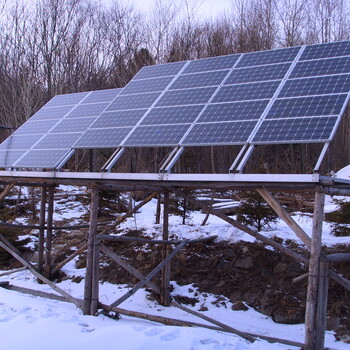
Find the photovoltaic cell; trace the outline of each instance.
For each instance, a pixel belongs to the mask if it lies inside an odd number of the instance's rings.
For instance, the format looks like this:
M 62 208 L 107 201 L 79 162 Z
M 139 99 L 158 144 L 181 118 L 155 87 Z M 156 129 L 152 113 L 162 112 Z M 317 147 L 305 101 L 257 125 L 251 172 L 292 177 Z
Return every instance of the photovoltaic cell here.
M 323 44 L 318 44 L 314 45 L 306 46 L 304 51 L 301 56 L 300 60 L 307 60 L 324 58 L 331 57 L 346 56 L 350 55 L 350 41 L 344 41 L 342 42 L 338 42 Z
M 73 106 L 81 102 L 89 93 L 90 92 L 81 92 L 79 93 L 66 94 L 58 95 L 54 96 L 45 106 L 46 107 L 67 106 Z
M 84 133 L 84 135 L 71 147 L 76 148 L 114 148 L 122 142 L 127 135 L 133 128 L 128 127 L 123 128 L 119 128 L 99 129 L 90 129 Z
M 44 137 L 34 148 L 35 149 L 69 149 L 77 140 L 82 134 L 83 133 L 65 133 L 63 134 L 49 134 Z
M 240 56 L 239 54 L 234 55 L 222 56 L 202 59 L 191 61 L 185 69 L 183 73 L 189 73 L 202 72 L 218 70 L 227 69 L 231 69 L 234 65 Z
M 62 119 L 68 112 L 72 110 L 73 106 L 61 106 L 57 107 L 53 107 L 47 108 L 46 107 L 41 109 L 33 115 L 30 119 L 30 121 L 39 120 L 58 119 Z
M 184 134 L 189 128 L 191 124 L 181 124 L 179 125 L 172 125 L 150 126 L 141 126 L 136 128 L 133 132 L 128 138 L 124 144 L 124 146 L 132 147 L 169 146 L 177 146 Z
M 83 104 L 90 103 L 91 103 L 112 102 L 120 93 L 123 89 L 119 88 L 121 89 L 111 89 L 105 90 L 91 91 L 87 97 L 82 101 Z
M 16 135 L 33 134 L 43 134 L 46 132 L 57 123 L 57 120 L 45 120 L 43 121 L 29 121 L 23 124 L 20 128 L 16 130 Z
M 221 84 L 223 80 L 226 76 L 230 70 L 224 70 L 222 71 L 218 71 L 202 73 L 180 75 L 175 82 L 171 85 L 170 90 L 181 89 L 201 87 L 212 86 L 217 86 Z
M 123 110 L 143 108 L 149 108 L 156 100 L 160 95 L 160 91 L 155 93 L 147 93 L 135 95 L 129 95 L 119 96 L 110 104 L 106 110 L 107 111 Z
M 67 118 L 82 118 L 96 116 L 100 115 L 106 108 L 108 105 L 107 101 L 105 103 L 85 104 L 83 104 L 79 105 L 70 112 L 67 116 Z
M 260 100 L 258 101 L 240 102 L 217 104 L 210 104 L 205 110 L 198 120 L 199 123 L 206 122 L 233 121 L 246 120 L 256 120 L 260 118 L 266 107 L 269 101 L 270 100 Z
M 31 150 L 21 159 L 14 164 L 14 168 L 48 168 L 50 169 L 55 167 L 60 161 L 69 151 L 69 149 L 64 150 Z
M 129 82 L 125 88 L 123 90 L 120 95 L 124 95 L 149 92 L 162 91 L 169 85 L 173 78 L 172 76 L 170 77 L 166 77 L 156 78 L 144 80 L 136 80 Z
M 296 79 L 288 80 L 281 91 L 278 97 L 286 97 L 301 96 L 314 95 L 333 94 L 348 93 L 350 90 L 350 73 L 345 75 L 340 75 L 321 77 L 308 78 Z
M 91 129 L 102 128 L 118 127 L 131 126 L 135 126 L 148 109 L 142 109 L 140 110 L 114 111 L 110 112 L 105 112 L 101 114 L 101 115 L 91 127 Z
M 244 54 L 242 58 L 236 66 L 237 68 L 241 67 L 256 66 L 260 65 L 273 64 L 287 62 L 292 62 L 296 57 L 301 47 L 294 47 L 292 48 L 278 49 L 274 50 L 249 53 Z
M 0 150 L 10 150 L 12 149 L 17 150 L 22 149 L 27 150 L 43 135 L 32 134 L 34 135 L 12 135 L 5 140 L 0 146 Z
M 13 163 L 23 155 L 26 151 L 27 150 L 12 150 L 8 151 L 4 150 L 0 150 L 0 167 L 11 167 Z
M 277 143 L 304 142 L 302 141 L 315 142 L 325 142 L 329 141 L 333 130 L 338 118 L 339 117 L 313 117 L 311 118 L 292 118 L 275 120 L 268 120 L 264 121 L 255 136 L 252 142 L 256 144 Z
M 290 74 L 290 78 L 296 78 L 314 76 L 318 76 L 336 74 L 341 74 L 350 73 L 350 57 L 342 57 L 340 58 L 336 58 L 317 60 L 298 62 L 291 75 Z
M 281 81 L 273 81 L 271 82 L 250 83 L 244 84 L 240 84 L 227 86 L 223 86 L 213 99 L 212 103 L 227 102 L 235 101 L 254 100 L 272 98 Z
M 169 124 L 177 124 L 192 123 L 203 109 L 204 105 L 191 105 L 189 106 L 166 107 L 158 108 L 153 108 L 147 115 L 143 120 L 140 125 L 146 125 Z
M 211 97 L 216 89 L 216 87 L 210 87 L 206 88 L 199 88 L 183 90 L 179 90 L 167 91 L 160 99 L 155 106 L 170 106 L 183 105 L 198 104 L 202 104 L 208 102 Z
M 87 117 L 89 118 L 85 118 L 65 119 L 63 120 L 53 128 L 52 133 L 57 133 L 78 132 L 85 132 L 90 125 L 96 120 L 96 117 Z
M 244 144 L 248 139 L 256 124 L 256 121 L 243 121 L 241 122 L 230 122 L 216 123 L 196 124 L 189 133 L 185 139 L 181 144 L 185 146 L 198 145 L 225 145 Z
M 341 111 L 347 97 L 346 93 L 341 95 L 332 95 L 320 96 L 306 97 L 286 99 L 277 99 L 272 106 L 266 117 L 267 119 L 272 118 L 279 118 L 298 117 L 313 116 L 334 115 L 338 115 Z
M 265 81 L 274 80 L 279 80 L 283 79 L 291 65 L 290 62 L 286 64 L 278 64 L 274 65 L 262 66 L 248 68 L 234 69 L 231 73 L 227 80 L 225 81 L 225 85 L 253 82 Z
M 140 79 L 151 78 L 167 76 L 173 76 L 179 73 L 179 72 L 183 67 L 186 63 L 186 61 L 181 61 L 183 62 L 178 62 L 159 65 L 154 65 L 142 67 L 142 68 L 136 75 L 133 79 L 134 80 Z

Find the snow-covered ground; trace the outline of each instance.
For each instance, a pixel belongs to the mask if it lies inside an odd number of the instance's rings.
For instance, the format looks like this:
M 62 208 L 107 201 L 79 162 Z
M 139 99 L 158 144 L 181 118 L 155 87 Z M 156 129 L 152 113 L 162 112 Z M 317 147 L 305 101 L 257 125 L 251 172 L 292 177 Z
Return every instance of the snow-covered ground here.
M 271 344 L 261 339 L 251 343 L 233 334 L 201 328 L 167 326 L 149 321 L 124 316 L 119 320 L 114 320 L 103 315 L 96 317 L 82 315 L 81 310 L 71 304 L 31 296 L 0 288 L 0 349 L 7 350 L 36 349 L 34 350 L 76 349 L 80 347 L 85 350 L 107 348 L 114 348 L 130 350 L 137 349 L 202 350 L 234 349 L 239 350 L 278 349 L 298 349 L 278 343 Z M 258 313 L 252 309 L 245 311 L 232 311 L 230 301 L 226 299 L 224 305 L 219 306 L 214 295 L 202 295 L 192 286 L 180 286 L 172 282 L 175 290 L 171 293 L 192 297 L 196 294 L 198 301 L 192 308 L 197 311 L 204 307 L 208 309 L 202 313 L 242 331 L 301 342 L 303 342 L 304 326 L 276 324 L 268 317 Z M 218 235 L 217 239 L 231 242 L 244 241 L 255 241 L 252 237 L 211 215 L 206 226 L 199 226 L 205 215 L 195 211 L 186 225 L 181 225 L 181 218 L 174 216 L 170 217 L 170 234 L 172 238 L 198 238 Z M 205 322 L 174 307 L 165 308 L 148 299 L 146 290 L 142 289 L 119 306 L 126 309 L 201 323 Z M 141 229 L 151 237 L 161 237 L 161 225 L 154 225 L 154 218 L 156 201 L 153 200 L 141 209 L 139 213 L 122 224 L 122 228 Z M 35 278 L 26 270 L 7 276 L 0 277 L 0 281 L 8 281 L 14 285 L 45 291 L 52 292 L 48 286 L 37 283 Z M 68 209 L 65 204 L 56 203 L 57 212 L 54 219 L 59 220 L 67 218 L 78 220 L 87 211 L 79 202 L 71 202 Z M 131 286 L 103 283 L 100 289 L 100 301 L 106 304 L 111 303 L 128 290 Z M 286 224 L 278 220 L 265 234 L 270 237 L 277 236 L 286 239 L 298 240 Z M 57 285 L 72 295 L 79 298 L 83 298 L 84 281 L 77 283 L 66 280 Z M 334 237 L 330 232 L 330 225 L 324 224 L 323 243 L 329 246 L 341 243 L 350 243 L 350 237 Z M 312 217 L 304 214 L 293 216 L 307 234 L 311 235 Z M 326 346 L 333 349 L 349 349 L 349 344 L 336 342 L 332 332 L 326 332 Z M 85 269 L 76 269 L 73 261 L 64 267 L 65 273 L 71 276 L 84 276 Z M 336 206 L 331 197 L 327 197 L 326 209 L 331 212 Z

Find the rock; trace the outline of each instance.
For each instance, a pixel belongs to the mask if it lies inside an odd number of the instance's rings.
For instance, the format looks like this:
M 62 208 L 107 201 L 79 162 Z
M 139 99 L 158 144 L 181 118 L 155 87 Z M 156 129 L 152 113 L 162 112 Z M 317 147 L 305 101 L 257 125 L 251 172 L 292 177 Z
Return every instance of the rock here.
M 290 312 L 289 310 L 289 312 L 285 310 L 277 310 L 273 312 L 272 317 L 273 321 L 277 323 L 290 324 L 298 324 L 303 322 L 304 321 L 303 316 L 302 316 L 300 311 Z
M 237 301 L 239 302 L 234 303 L 234 305 L 232 305 L 232 310 L 237 311 L 247 311 L 249 308 L 241 301 Z
M 136 260 L 139 262 L 143 261 L 144 258 L 142 253 L 141 252 L 136 256 Z
M 237 259 L 235 262 L 234 266 L 237 268 L 248 270 L 253 268 L 253 261 L 252 257 L 244 257 L 246 258 Z
M 274 269 L 273 272 L 275 274 L 283 273 L 283 272 L 287 271 L 288 267 L 288 265 L 284 263 L 281 263 L 281 262 L 277 264 Z
M 243 254 L 247 254 L 249 251 L 249 249 L 246 245 L 245 248 L 244 246 L 242 250 Z

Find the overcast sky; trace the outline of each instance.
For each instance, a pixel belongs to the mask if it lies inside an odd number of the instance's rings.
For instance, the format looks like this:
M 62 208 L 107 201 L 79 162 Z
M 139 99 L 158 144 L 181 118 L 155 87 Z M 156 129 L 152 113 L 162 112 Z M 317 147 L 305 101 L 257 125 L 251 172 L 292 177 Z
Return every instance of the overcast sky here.
M 211 16 L 215 17 L 216 15 L 228 10 L 230 8 L 230 4 L 233 0 L 201 0 L 203 1 L 203 3 L 200 8 L 199 12 L 201 16 L 209 17 Z M 152 6 L 154 0 L 120 0 L 120 2 L 130 3 L 133 2 L 138 9 L 145 11 L 149 10 Z M 172 1 L 177 2 L 177 0 Z

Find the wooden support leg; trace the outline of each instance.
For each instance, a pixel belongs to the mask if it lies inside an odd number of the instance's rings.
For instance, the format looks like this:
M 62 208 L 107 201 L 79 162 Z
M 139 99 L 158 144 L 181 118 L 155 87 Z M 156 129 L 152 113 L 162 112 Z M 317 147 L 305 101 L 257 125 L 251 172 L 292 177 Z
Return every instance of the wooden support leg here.
M 324 193 L 316 192 L 315 195 L 315 200 L 313 222 L 313 226 L 310 255 L 309 268 L 309 276 L 307 292 L 307 296 L 305 318 L 305 350 L 319 350 L 316 346 L 316 324 L 318 293 L 320 265 L 321 250 L 322 236 L 322 227 L 324 212 L 324 199 L 325 197 Z
M 45 263 L 44 267 L 45 275 L 49 280 L 51 276 L 52 252 L 52 230 L 53 222 L 54 200 L 54 196 L 55 188 L 53 187 L 49 187 L 48 194 L 48 202 L 47 223 L 45 253 Z
M 40 215 L 40 227 L 38 237 L 38 261 L 37 268 L 40 273 L 44 272 L 43 271 L 44 255 L 45 227 L 44 229 L 45 224 L 46 208 L 46 196 L 47 192 L 45 187 L 44 185 L 41 189 L 41 194 Z
M 325 332 L 326 328 L 327 311 L 329 278 L 329 273 L 328 275 L 329 267 L 329 263 L 320 261 L 320 265 L 319 288 L 318 298 L 317 313 L 316 332 L 315 349 L 324 349 Z
M 161 275 L 161 304 L 165 306 L 170 306 L 170 283 L 171 265 L 171 261 L 163 268 Z M 163 223 L 163 240 L 169 240 L 169 192 L 165 192 L 164 195 Z M 168 257 L 170 253 L 170 249 L 171 249 L 169 245 L 163 245 L 162 260 L 164 260 Z
M 99 203 L 99 192 L 97 188 L 93 188 L 91 194 L 90 222 L 87 245 L 86 275 L 85 276 L 84 301 L 84 315 L 95 315 L 97 311 L 98 301 L 98 291 L 99 287 L 98 274 L 99 263 L 98 258 L 98 241 L 96 238 L 97 226 L 97 222 Z

